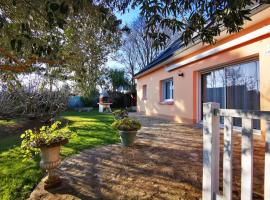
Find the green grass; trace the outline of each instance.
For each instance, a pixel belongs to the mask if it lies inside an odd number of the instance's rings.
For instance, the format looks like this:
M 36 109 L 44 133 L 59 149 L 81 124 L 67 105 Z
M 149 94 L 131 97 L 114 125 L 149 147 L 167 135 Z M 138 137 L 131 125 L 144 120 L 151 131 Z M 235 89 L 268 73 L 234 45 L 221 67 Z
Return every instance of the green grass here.
M 0 200 L 7 200 L 26 199 L 29 195 L 35 186 L 40 180 L 44 174 L 39 168 L 39 158 L 25 162 L 22 162 L 23 159 L 20 153 L 20 140 L 19 135 L 14 135 L 0 140 Z M 77 137 L 71 139 L 68 144 L 62 147 L 61 154 L 63 158 L 67 157 L 73 154 L 80 152 L 81 150 L 119 142 L 119 138 L 117 132 L 111 128 L 111 124 L 113 121 L 113 116 L 105 114 L 100 114 L 95 111 L 88 113 L 65 112 L 62 116 L 70 121 L 68 125 L 70 130 L 77 133 Z
M 15 119 L 9 120 L 5 120 L 1 119 L 0 122 L 0 126 L 15 125 L 18 123 L 19 123 L 23 120 L 19 119 L 20 120 Z

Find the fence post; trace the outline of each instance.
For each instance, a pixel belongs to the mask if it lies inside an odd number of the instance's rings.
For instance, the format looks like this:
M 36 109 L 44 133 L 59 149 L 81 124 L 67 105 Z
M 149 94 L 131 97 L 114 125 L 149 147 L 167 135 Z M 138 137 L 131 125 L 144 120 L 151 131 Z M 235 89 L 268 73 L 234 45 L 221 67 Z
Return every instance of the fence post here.
M 241 200 L 252 200 L 253 184 L 253 134 L 252 119 L 250 119 L 242 118 L 242 145 L 241 166 Z
M 219 192 L 219 165 L 220 145 L 220 134 L 219 127 L 220 119 L 216 112 L 220 107 L 218 103 L 204 103 L 203 106 L 203 200 L 215 200 L 217 195 Z
M 232 181 L 233 183 L 232 176 L 232 170 L 233 150 L 233 136 L 232 138 L 233 130 L 233 118 L 231 117 L 226 116 L 225 118 L 224 116 L 224 144 L 223 163 L 223 192 L 224 200 L 232 200 Z

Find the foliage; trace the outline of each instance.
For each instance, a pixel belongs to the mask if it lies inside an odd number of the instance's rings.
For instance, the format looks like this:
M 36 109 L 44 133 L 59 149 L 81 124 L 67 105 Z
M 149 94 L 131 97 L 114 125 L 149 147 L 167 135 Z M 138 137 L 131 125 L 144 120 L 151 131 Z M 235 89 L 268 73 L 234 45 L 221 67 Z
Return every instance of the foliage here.
M 6 200 L 13 199 L 27 199 L 36 185 L 41 179 L 43 175 L 42 171 L 39 166 L 39 160 L 35 156 L 33 160 L 21 161 L 24 159 L 19 146 L 21 142 L 19 135 L 14 135 L 13 129 L 11 130 L 13 134 L 9 134 L 6 138 L 1 137 L 0 144 L 0 199 Z M 116 131 L 112 129 L 111 124 L 113 121 L 113 115 L 103 114 L 94 111 L 85 113 L 71 112 L 65 112 L 62 117 L 69 121 L 67 128 L 72 132 L 77 134 L 77 136 L 70 139 L 68 144 L 61 147 L 61 156 L 65 158 L 70 155 L 78 153 L 82 150 L 96 147 L 102 145 L 111 144 L 119 142 L 119 137 Z
M 40 120 L 44 122 L 48 122 L 54 117 L 65 110 L 67 107 L 69 92 L 65 90 L 55 91 L 50 91 L 46 90 L 40 91 L 35 90 L 31 91 L 25 91 L 25 88 L 19 88 L 15 87 L 13 90 L 3 91 L 0 94 L 0 117 L 5 119 L 8 118 L 22 117 Z
M 136 105 L 136 94 L 132 93 L 113 92 L 108 92 L 109 94 L 110 99 L 112 104 L 111 107 L 114 108 L 125 108 Z
M 21 72 L 34 69 L 37 63 L 45 63 L 51 65 L 62 65 L 71 59 L 76 58 L 76 51 L 70 52 L 65 52 L 65 47 L 70 44 L 69 36 L 72 35 L 72 31 L 76 31 L 78 32 L 85 27 L 84 20 L 86 18 L 90 19 L 94 22 L 89 30 L 96 25 L 106 34 L 118 32 L 120 21 L 117 20 L 110 10 L 101 4 L 98 4 L 92 1 L 83 0 L 81 1 L 73 1 L 65 0 L 55 1 L 47 0 L 43 1 L 29 0 L 0 1 L 0 7 L 1 11 L 0 16 L 0 34 L 2 39 L 0 43 L 1 47 L 0 52 L 4 59 L 2 59 L 0 69 Z M 76 24 L 82 28 L 80 29 L 74 29 L 72 26 Z M 92 43 L 97 41 L 91 40 Z
M 86 96 L 82 96 L 81 99 L 85 106 L 88 107 L 98 107 L 98 104 L 97 104 L 99 101 L 99 92 L 97 90 L 93 91 L 90 95 Z
M 148 35 L 154 39 L 156 46 L 164 44 L 168 38 L 168 35 L 160 29 L 166 27 L 175 32 L 181 33 L 181 39 L 187 44 L 193 40 L 194 36 L 201 41 L 208 43 L 213 43 L 215 40 L 215 36 L 218 36 L 222 30 L 227 29 L 228 33 L 238 32 L 243 26 L 245 20 L 250 20 L 249 16 L 251 7 L 258 3 L 269 3 L 269 0 L 239 0 L 235 1 L 231 0 L 191 0 L 187 1 L 181 0 L 172 0 L 174 1 L 160 0 L 156 1 L 150 0 L 127 0 L 111 1 L 107 0 L 105 1 L 113 7 L 118 7 L 118 9 L 124 12 L 131 6 L 132 8 L 139 7 L 141 8 L 141 14 L 146 18 L 146 22 Z
M 127 118 L 119 119 L 121 120 L 116 120 L 112 125 L 112 127 L 121 131 L 138 131 L 141 127 L 141 123 L 136 120 L 126 117 Z
M 115 110 L 113 113 L 114 116 L 116 120 L 124 119 L 124 118 L 128 117 L 128 111 L 125 109 L 118 109 L 120 110 Z
M 65 128 L 60 129 L 59 126 L 61 123 L 60 121 L 56 121 L 50 126 L 43 126 L 38 130 L 40 131 L 34 131 L 30 129 L 25 131 L 22 135 L 21 133 L 21 138 L 23 139 L 21 145 L 22 151 L 26 158 L 30 157 L 34 154 L 36 154 L 40 152 L 39 148 L 56 146 L 65 144 L 70 138 L 74 136 L 74 134 L 73 134 Z
M 111 19 L 111 24 L 103 21 L 101 17 L 93 18 L 91 13 L 84 12 L 75 18 L 70 21 L 70 26 L 68 30 L 68 44 L 66 47 L 65 51 L 70 52 L 77 52 L 74 55 L 75 59 L 72 60 L 70 64 L 69 71 L 73 72 L 68 75 L 69 79 L 73 80 L 76 86 L 83 96 L 90 96 L 95 95 L 96 88 L 100 80 L 99 77 L 104 73 L 105 69 L 104 65 L 107 60 L 108 56 L 116 51 L 120 45 L 120 40 L 121 32 L 118 27 L 118 23 L 116 17 L 110 12 L 107 13 L 107 17 Z M 107 25 L 108 26 L 115 29 L 114 31 L 110 31 L 106 30 Z
M 128 88 L 129 86 L 129 84 L 127 78 L 125 76 L 125 71 L 120 69 L 110 69 L 108 72 L 108 76 L 109 82 L 112 88 L 112 91 L 117 91 L 117 89 L 121 88 L 119 87 Z
M 51 86 L 57 80 L 65 81 L 68 80 L 77 87 L 74 87 L 79 93 L 85 96 L 91 95 L 96 88 L 98 80 L 104 69 L 104 64 L 111 53 L 117 50 L 120 44 L 120 38 L 123 30 L 120 28 L 121 21 L 117 19 L 111 9 L 96 1 L 90 1 L 84 0 L 78 1 L 62 0 L 56 1 L 46 0 L 42 1 L 29 0 L 0 1 L 0 33 L 1 37 L 0 46 L 0 79 L 5 82 L 18 81 L 18 74 L 27 73 L 38 73 L 47 78 Z

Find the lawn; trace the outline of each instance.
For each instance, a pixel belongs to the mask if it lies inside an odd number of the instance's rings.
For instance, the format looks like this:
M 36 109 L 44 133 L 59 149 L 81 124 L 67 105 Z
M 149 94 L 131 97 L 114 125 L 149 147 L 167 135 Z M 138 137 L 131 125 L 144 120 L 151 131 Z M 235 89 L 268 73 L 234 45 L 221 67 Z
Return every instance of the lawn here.
M 14 134 L 7 137 L 1 138 L 0 143 L 0 199 L 5 200 L 26 199 L 29 195 L 35 186 L 40 180 L 44 174 L 39 168 L 39 159 L 38 157 L 33 160 L 22 162 L 23 158 L 20 152 L 20 141 L 19 134 Z M 111 128 L 111 124 L 113 121 L 112 115 L 105 114 L 101 114 L 95 111 L 87 113 L 65 112 L 62 117 L 69 120 L 68 126 L 70 130 L 77 133 L 77 137 L 71 139 L 69 143 L 64 146 L 61 151 L 62 158 L 75 154 L 84 149 L 92 148 L 97 146 L 111 144 L 119 142 L 119 138 L 117 132 Z M 14 125 L 18 122 L 6 122 L 2 121 L 1 125 L 10 124 Z

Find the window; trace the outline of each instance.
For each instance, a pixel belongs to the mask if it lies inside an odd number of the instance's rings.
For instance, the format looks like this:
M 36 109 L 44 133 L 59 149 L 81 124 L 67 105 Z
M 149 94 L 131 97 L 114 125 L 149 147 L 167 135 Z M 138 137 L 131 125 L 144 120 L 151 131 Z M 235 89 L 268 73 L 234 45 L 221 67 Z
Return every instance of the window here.
M 168 101 L 173 100 L 173 79 L 171 78 L 169 79 L 163 80 L 162 83 L 162 100 L 164 101 Z
M 260 110 L 260 101 L 259 78 L 259 65 L 258 61 L 251 61 L 249 62 L 243 63 L 211 71 L 205 74 L 202 74 L 202 103 L 209 102 L 215 102 L 220 103 L 221 108 L 233 109 L 254 110 Z M 253 127 L 256 129 L 260 129 L 260 124 L 259 120 L 253 120 Z M 242 126 L 241 119 L 235 118 L 234 121 L 234 126 Z M 221 119 L 221 123 L 223 123 L 223 119 Z
M 143 85 L 143 97 L 142 97 L 145 101 L 147 98 L 147 85 Z

